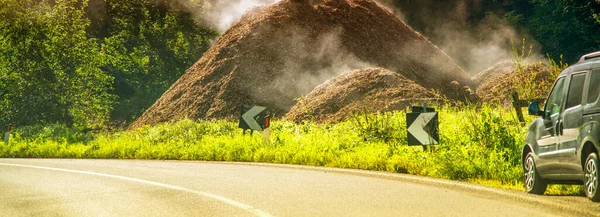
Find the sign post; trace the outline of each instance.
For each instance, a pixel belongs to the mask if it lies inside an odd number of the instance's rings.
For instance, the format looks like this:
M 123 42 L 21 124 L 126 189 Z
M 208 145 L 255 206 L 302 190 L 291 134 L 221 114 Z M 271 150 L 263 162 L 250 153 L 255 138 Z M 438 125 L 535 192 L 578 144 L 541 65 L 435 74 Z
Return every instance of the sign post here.
M 439 143 L 439 132 L 438 134 L 439 126 L 438 114 L 433 108 L 421 107 L 412 107 L 412 113 L 406 113 L 407 119 L 406 118 L 407 128 L 407 137 L 409 146 L 415 146 L 422 145 L 425 151 L 427 145 L 434 145 Z
M 263 138 L 265 142 L 268 142 L 270 137 L 270 128 L 267 128 L 263 130 Z
M 5 134 L 4 137 L 4 141 L 7 146 L 9 144 L 10 134 L 11 126 L 9 125 L 7 126 L 8 130 Z
M 521 108 L 526 107 L 528 107 L 529 103 L 532 101 L 534 102 L 543 103 L 545 99 L 541 98 L 530 100 L 526 100 L 520 99 L 518 92 L 514 91 L 511 95 L 513 99 L 513 103 L 512 104 L 517 114 L 517 116 L 521 124 L 526 124 L 523 113 L 521 109 Z
M 264 135 L 265 141 L 269 140 L 270 129 L 270 117 L 266 111 L 266 107 L 257 106 L 253 105 L 241 105 L 241 111 L 239 123 L 239 128 L 243 129 L 243 133 L 245 134 L 246 130 L 250 130 L 252 136 L 254 130 L 263 131 Z

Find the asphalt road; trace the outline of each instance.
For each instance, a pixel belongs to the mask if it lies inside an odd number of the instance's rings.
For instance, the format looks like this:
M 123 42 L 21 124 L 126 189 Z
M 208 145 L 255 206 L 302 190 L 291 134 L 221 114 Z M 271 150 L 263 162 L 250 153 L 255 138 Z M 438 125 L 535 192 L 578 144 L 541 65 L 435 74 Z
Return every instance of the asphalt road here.
M 435 185 L 425 184 L 366 175 L 353 175 L 351 170 L 330 171 L 299 168 L 286 168 L 270 165 L 251 165 L 198 162 L 113 160 L 62 160 L 30 159 L 0 159 L 0 216 L 462 216 L 561 216 L 570 214 L 559 209 L 549 209 L 526 200 L 521 201 L 483 191 L 449 187 L 454 184 Z

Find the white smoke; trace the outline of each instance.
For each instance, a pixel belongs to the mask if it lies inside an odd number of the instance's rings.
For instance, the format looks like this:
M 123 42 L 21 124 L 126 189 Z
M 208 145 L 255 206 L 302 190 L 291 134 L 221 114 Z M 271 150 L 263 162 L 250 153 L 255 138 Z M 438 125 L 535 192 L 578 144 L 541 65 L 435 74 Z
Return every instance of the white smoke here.
M 310 59 L 310 62 L 321 63 L 322 67 L 318 69 L 307 69 L 306 62 L 300 62 L 291 58 L 285 61 L 285 69 L 286 79 L 295 75 L 301 74 L 303 76 L 295 78 L 289 86 L 295 86 L 295 96 L 309 93 L 317 86 L 328 80 L 344 73 L 359 69 L 373 67 L 370 63 L 365 62 L 343 48 L 340 37 L 343 30 L 340 27 L 320 36 L 316 41 L 312 40 L 305 34 L 306 30 L 296 30 L 295 37 L 287 43 L 297 52 L 304 55 L 300 59 Z
M 541 53 L 541 46 L 531 35 L 504 19 L 502 14 L 497 14 L 493 12 L 486 12 L 479 1 L 463 0 L 448 1 L 424 0 L 412 2 L 404 2 L 389 0 L 377 0 L 391 7 L 399 6 L 405 8 L 394 8 L 402 12 L 396 14 L 408 24 L 413 26 L 448 55 L 469 74 L 476 74 L 499 62 L 514 60 L 511 40 L 516 48 L 520 50 L 522 41 L 526 38 L 525 52 L 529 52 L 529 46 L 533 45 L 533 49 L 529 61 L 537 61 L 545 59 Z M 439 6 L 444 6 L 444 10 L 439 10 Z M 482 17 L 477 20 L 473 17 Z
M 220 32 L 224 32 L 230 27 L 241 19 L 246 12 L 255 8 L 268 5 L 278 1 L 279 0 L 219 0 L 212 2 L 208 9 L 208 12 L 202 15 L 201 19 L 202 19 L 210 24 Z
M 531 60 L 545 59 L 539 53 L 540 46 L 531 36 L 521 33 L 511 26 L 494 19 L 487 20 L 482 24 L 474 26 L 467 22 L 469 11 L 466 5 L 467 0 L 459 0 L 447 10 L 448 17 L 420 17 L 431 25 L 425 27 L 425 35 L 431 39 L 434 43 L 443 50 L 469 73 L 474 74 L 498 62 L 513 59 L 510 40 L 515 40 L 515 46 L 519 46 L 522 38 L 527 38 L 527 44 L 534 44 L 534 50 Z M 193 12 L 200 20 L 216 29 L 219 33 L 223 33 L 242 18 L 246 13 L 274 3 L 280 0 L 209 0 L 204 3 L 201 10 Z M 400 19 L 406 22 L 406 18 L 401 9 L 394 7 L 394 0 L 375 0 L 380 4 L 384 5 Z M 193 4 L 199 0 L 178 0 L 188 5 Z M 424 8 L 431 7 L 432 0 L 424 1 Z

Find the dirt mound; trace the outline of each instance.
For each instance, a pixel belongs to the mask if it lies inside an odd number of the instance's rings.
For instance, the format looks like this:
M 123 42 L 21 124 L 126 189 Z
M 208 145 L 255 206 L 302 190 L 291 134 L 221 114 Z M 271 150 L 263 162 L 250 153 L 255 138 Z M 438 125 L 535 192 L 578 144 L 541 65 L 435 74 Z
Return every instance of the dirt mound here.
M 432 102 L 441 101 L 440 97 L 416 83 L 397 73 L 381 68 L 368 68 L 357 70 L 338 76 L 323 84 L 317 87 L 309 94 L 301 99 L 291 110 L 286 116 L 287 119 L 299 122 L 303 120 L 310 120 L 318 122 L 324 122 L 333 123 L 341 121 L 353 114 L 365 112 L 369 113 L 374 112 L 382 112 L 396 110 L 402 110 L 409 106 L 424 102 Z
M 482 102 L 499 104 L 512 102 L 512 98 L 511 94 L 515 91 L 520 93 L 520 99 L 530 99 L 545 98 L 550 90 L 556 76 L 553 75 L 552 68 L 542 62 L 539 62 L 523 66 L 521 70 L 514 66 L 509 66 L 505 63 L 500 63 L 474 76 L 472 80 L 477 81 L 476 93 Z
M 478 86 L 486 81 L 496 79 L 500 76 L 504 76 L 511 73 L 517 69 L 514 65 L 514 63 L 510 61 L 502 61 L 492 66 L 481 72 L 480 72 L 471 78 L 471 79 L 477 87 Z
M 374 66 L 387 68 L 401 74 L 428 89 L 434 89 L 447 94 L 446 98 L 460 100 L 465 94 L 455 92 L 451 81 L 456 81 L 463 85 L 470 85 L 471 81 L 468 75 L 443 52 L 421 35 L 399 20 L 393 13 L 371 0 L 283 0 L 264 8 L 253 10 L 222 35 L 209 51 L 193 66 L 150 108 L 132 125 L 132 129 L 145 124 L 152 124 L 186 118 L 228 118 L 238 115 L 240 105 L 244 103 L 266 106 L 275 114 L 284 115 L 296 103 L 293 99 L 310 92 L 314 88 L 330 78 L 351 70 Z

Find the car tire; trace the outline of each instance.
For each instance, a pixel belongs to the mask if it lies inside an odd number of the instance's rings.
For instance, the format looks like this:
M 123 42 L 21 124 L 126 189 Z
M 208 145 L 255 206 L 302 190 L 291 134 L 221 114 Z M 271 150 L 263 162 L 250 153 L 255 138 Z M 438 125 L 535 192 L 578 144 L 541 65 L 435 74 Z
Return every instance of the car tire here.
M 523 162 L 524 182 L 524 186 L 527 192 L 529 193 L 541 195 L 545 192 L 548 184 L 546 180 L 542 179 L 537 171 L 534 158 L 533 153 L 528 153 Z
M 588 198 L 595 202 L 600 202 L 600 193 L 598 189 L 599 187 L 599 169 L 600 164 L 597 153 L 592 152 L 588 156 L 585 162 L 583 170 L 584 170 L 584 190 Z

